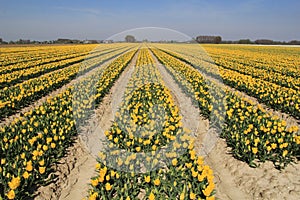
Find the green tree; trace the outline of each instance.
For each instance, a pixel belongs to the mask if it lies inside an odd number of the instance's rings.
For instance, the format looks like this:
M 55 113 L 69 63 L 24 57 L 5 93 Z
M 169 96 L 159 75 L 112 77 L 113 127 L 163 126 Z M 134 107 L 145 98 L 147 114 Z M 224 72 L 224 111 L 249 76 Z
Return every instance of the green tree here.
M 131 43 L 136 41 L 135 37 L 131 35 L 127 35 L 125 38 L 125 41 Z

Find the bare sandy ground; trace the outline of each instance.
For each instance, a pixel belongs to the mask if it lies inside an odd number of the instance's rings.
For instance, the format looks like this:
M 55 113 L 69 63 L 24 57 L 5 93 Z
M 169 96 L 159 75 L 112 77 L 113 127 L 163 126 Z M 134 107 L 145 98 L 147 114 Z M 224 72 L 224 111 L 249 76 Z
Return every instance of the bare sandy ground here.
M 220 188 L 217 195 L 221 199 L 264 199 L 271 200 L 288 199 L 293 200 L 300 199 L 300 164 L 291 164 L 281 171 L 275 169 L 273 163 L 269 162 L 263 163 L 257 168 L 252 168 L 247 164 L 232 157 L 230 153 L 225 141 L 221 139 L 219 139 L 213 150 L 205 158 L 205 160 L 210 167 L 214 170 L 217 189 Z M 226 182 L 230 179 L 231 184 Z M 244 194 L 244 197 L 239 195 Z

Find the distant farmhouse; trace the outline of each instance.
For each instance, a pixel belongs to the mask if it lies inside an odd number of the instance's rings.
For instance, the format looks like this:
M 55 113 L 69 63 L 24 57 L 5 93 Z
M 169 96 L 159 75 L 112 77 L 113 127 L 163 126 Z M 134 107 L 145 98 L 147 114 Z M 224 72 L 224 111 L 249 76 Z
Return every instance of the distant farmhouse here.
M 213 43 L 217 44 L 221 43 L 222 39 L 221 36 L 197 36 L 196 39 L 197 42 L 200 43 Z
M 83 43 L 86 44 L 93 44 L 102 43 L 102 41 L 94 40 L 84 40 Z
M 113 43 L 113 40 L 105 40 L 102 42 L 108 44 L 109 43 Z

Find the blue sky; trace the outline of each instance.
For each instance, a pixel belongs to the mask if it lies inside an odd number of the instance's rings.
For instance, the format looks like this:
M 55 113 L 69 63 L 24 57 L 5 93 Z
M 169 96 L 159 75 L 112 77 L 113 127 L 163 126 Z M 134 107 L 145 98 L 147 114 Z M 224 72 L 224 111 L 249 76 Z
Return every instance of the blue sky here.
M 0 37 L 7 41 L 11 40 L 24 39 L 48 40 L 60 38 L 95 39 L 105 39 L 117 33 L 130 29 L 141 27 L 160 27 L 172 29 L 179 31 L 192 37 L 199 35 L 221 35 L 224 40 L 236 40 L 242 38 L 248 38 L 252 39 L 265 38 L 288 41 L 294 39 L 300 40 L 300 28 L 299 24 L 300 14 L 299 10 L 300 6 L 300 1 L 296 0 L 146 0 L 49 0 L 0 0 Z

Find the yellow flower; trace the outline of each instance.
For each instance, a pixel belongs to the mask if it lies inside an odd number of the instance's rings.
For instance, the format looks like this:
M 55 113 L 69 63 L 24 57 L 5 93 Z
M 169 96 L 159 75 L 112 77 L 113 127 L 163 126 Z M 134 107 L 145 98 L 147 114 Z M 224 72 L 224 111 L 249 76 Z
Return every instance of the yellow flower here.
M 178 162 L 176 158 L 175 157 L 172 161 L 172 165 L 175 166 L 176 166 Z
M 22 159 L 24 159 L 26 155 L 24 154 L 26 153 L 22 153 L 21 156 Z
M 276 143 L 272 143 L 271 145 L 272 149 L 276 149 L 277 145 Z
M 98 193 L 92 193 L 94 194 L 90 195 L 89 200 L 96 200 L 96 199 L 98 195 Z
M 55 143 L 51 143 L 51 145 L 50 145 L 53 150 L 56 146 L 56 144 Z
M 26 170 L 30 172 L 31 171 L 33 170 L 32 163 L 32 161 L 28 161 L 26 166 Z
M 288 150 L 284 150 L 283 153 L 283 157 L 284 157 L 288 154 Z
M 191 171 L 192 171 L 192 175 L 195 179 L 197 177 L 198 173 L 196 170 L 195 172 L 193 167 Z
M 10 198 L 10 200 L 15 198 L 15 194 L 14 190 L 10 190 L 6 195 L 9 200 Z
M 151 179 L 150 176 L 145 176 L 144 178 L 146 183 L 149 183 Z
M 160 179 L 158 178 L 154 180 L 154 185 L 158 186 L 159 184 L 160 186 Z
M 95 187 L 97 186 L 99 182 L 98 179 L 92 179 L 91 181 L 91 185 Z
M 203 165 L 203 158 L 199 156 L 197 160 L 197 164 L 199 165 Z
M 29 173 L 26 171 L 25 171 L 22 176 L 23 176 L 24 179 L 27 179 L 29 177 Z
M 39 170 L 40 174 L 44 174 L 45 172 L 46 167 L 39 167 Z
M 40 161 L 39 160 L 39 164 L 40 166 L 44 166 L 45 162 L 44 159 Z
M 33 156 L 37 157 L 39 154 L 40 153 L 36 150 L 35 149 L 32 153 Z
M 141 147 L 139 145 L 137 148 L 136 146 L 136 150 L 138 153 L 141 149 Z
M 180 200 L 184 200 L 185 198 L 185 193 L 183 191 L 180 195 Z
M 105 185 L 105 189 L 108 191 L 110 191 L 112 189 L 112 185 L 111 187 L 110 183 L 106 183 Z
M 191 168 L 192 167 L 192 163 L 186 163 L 184 164 L 188 167 L 186 168 Z
M 155 195 L 151 192 L 149 196 L 149 200 L 155 200 Z
M 197 159 L 196 158 L 196 154 L 195 150 L 192 150 L 188 153 L 190 153 L 190 158 L 193 160 Z
M 116 173 L 114 170 L 111 170 L 111 177 L 114 177 Z
M 215 197 L 213 196 L 209 196 L 211 197 L 206 197 L 206 200 L 215 200 Z
M 211 195 L 211 193 L 214 189 L 214 183 L 213 182 L 209 184 L 205 189 L 206 190 L 202 190 L 203 194 L 207 197 Z
M 51 141 L 52 143 L 52 138 L 51 137 L 47 137 L 46 139 L 46 143 L 49 144 Z
M 13 177 L 12 180 L 8 183 L 8 187 L 9 186 L 11 190 L 14 190 L 20 186 L 20 177 Z
M 119 140 L 116 136 L 114 139 L 115 144 L 116 143 L 118 143 L 118 139 Z
M 104 180 L 105 176 L 100 174 L 99 178 L 98 176 L 98 181 L 102 183 Z
M 196 199 L 196 194 L 192 192 L 191 192 L 189 196 L 191 200 L 192 198 L 192 200 Z
M 43 147 L 42 147 L 44 151 L 47 151 L 48 150 L 48 146 L 47 145 L 43 145 Z
M 252 151 L 254 154 L 257 154 L 258 150 L 255 146 L 254 148 L 253 146 Z

